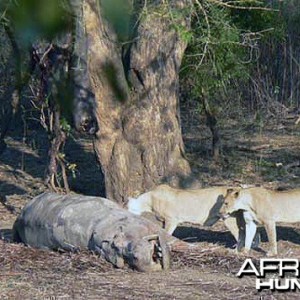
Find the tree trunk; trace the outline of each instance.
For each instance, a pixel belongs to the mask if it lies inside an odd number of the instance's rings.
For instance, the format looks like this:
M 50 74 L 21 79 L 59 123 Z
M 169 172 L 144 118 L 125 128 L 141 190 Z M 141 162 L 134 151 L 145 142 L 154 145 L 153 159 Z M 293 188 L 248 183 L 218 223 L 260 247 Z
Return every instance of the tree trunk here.
M 45 182 L 52 190 L 56 192 L 58 191 L 57 187 L 62 189 L 62 187 L 58 178 L 58 167 L 60 167 L 62 178 L 63 183 L 63 187 L 68 194 L 70 191 L 64 162 L 60 156 L 61 152 L 64 147 L 67 136 L 65 132 L 62 130 L 60 122 L 61 120 L 61 113 L 60 108 L 57 103 L 51 103 L 49 110 L 52 115 L 52 124 L 48 126 L 51 128 L 48 132 L 48 136 L 50 140 L 50 147 L 48 153 L 48 161 L 45 178 Z
M 7 100 L 4 100 L 2 104 L 4 107 L 5 114 L 1 115 L 0 128 L 0 156 L 6 148 L 5 138 L 18 111 L 20 107 L 21 92 L 30 79 L 34 68 L 32 61 L 28 64 L 26 71 L 22 73 L 22 60 L 23 58 L 20 49 L 15 38 L 14 32 L 8 25 L 4 25 L 4 28 L 8 38 L 9 38 L 12 50 L 12 54 L 15 60 L 15 86 L 8 86 L 5 94 L 4 98 L 10 98 L 10 102 L 6 104 Z
M 178 32 L 171 28 L 172 23 L 163 6 L 163 1 L 155 1 L 144 11 L 139 12 L 144 15 L 139 19 L 136 30 L 136 36 L 127 53 L 127 62 L 123 63 L 122 50 L 117 40 L 117 36 L 112 27 L 103 16 L 101 1 L 88 0 L 83 3 L 83 23 L 85 27 L 88 41 L 88 69 L 90 76 L 91 84 L 96 100 L 96 116 L 99 128 L 96 134 L 94 146 L 105 177 L 105 184 L 107 197 L 122 202 L 126 202 L 128 196 L 134 196 L 153 187 L 170 176 L 174 176 L 181 180 L 190 173 L 190 167 L 184 156 L 184 152 L 180 124 L 178 106 L 178 75 L 179 69 L 186 44 L 179 36 Z M 181 10 L 186 3 L 185 0 L 174 0 L 171 8 Z M 180 22 L 182 27 L 189 26 L 189 18 L 183 18 L 174 22 Z
M 212 135 L 212 156 L 215 162 L 219 162 L 220 158 L 221 142 L 221 138 L 219 133 L 219 129 L 217 125 L 217 119 L 215 115 L 210 108 L 208 101 L 205 95 L 204 94 L 200 97 L 202 97 L 202 101 L 204 110 L 206 117 L 206 125 L 208 126 L 211 131 Z

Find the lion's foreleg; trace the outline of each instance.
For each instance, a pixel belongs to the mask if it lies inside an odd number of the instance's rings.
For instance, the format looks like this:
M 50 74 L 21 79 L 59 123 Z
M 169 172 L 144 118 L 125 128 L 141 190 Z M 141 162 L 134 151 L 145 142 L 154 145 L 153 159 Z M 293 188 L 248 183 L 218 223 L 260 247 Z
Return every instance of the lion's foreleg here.
M 236 218 L 232 217 L 225 219 L 224 222 L 225 225 L 232 234 L 238 243 L 239 237 L 239 227 L 238 227 Z
M 277 255 L 277 242 L 276 229 L 276 225 L 274 221 L 270 221 L 266 223 L 264 223 L 270 245 L 270 249 L 267 254 L 268 256 L 272 256 Z
M 250 251 L 255 234 L 256 234 L 257 226 L 253 220 L 247 220 L 245 217 L 246 225 L 246 234 L 245 245 L 245 249 L 247 252 Z
M 166 230 L 168 234 L 172 235 L 175 230 L 177 226 L 177 222 L 171 219 L 167 219 L 166 217 L 164 224 L 164 229 Z
M 254 238 L 256 233 L 257 227 L 256 223 L 254 222 L 254 218 L 251 212 L 246 211 L 242 213 L 245 221 L 246 234 L 245 243 L 245 252 L 246 252 L 250 251 L 253 241 Z

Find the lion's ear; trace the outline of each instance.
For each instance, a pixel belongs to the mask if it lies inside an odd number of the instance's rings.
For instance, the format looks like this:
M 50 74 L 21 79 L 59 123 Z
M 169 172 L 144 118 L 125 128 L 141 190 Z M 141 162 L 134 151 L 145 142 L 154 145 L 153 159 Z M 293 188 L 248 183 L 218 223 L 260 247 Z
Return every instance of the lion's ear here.
M 238 197 L 239 193 L 239 189 L 233 188 L 229 188 L 228 187 L 226 196 L 231 195 L 232 195 L 236 198 Z
M 227 194 L 231 194 L 234 190 L 232 188 L 228 188 L 230 189 L 227 189 Z
M 235 191 L 233 194 L 234 197 L 237 198 L 238 198 L 239 194 L 239 191 Z

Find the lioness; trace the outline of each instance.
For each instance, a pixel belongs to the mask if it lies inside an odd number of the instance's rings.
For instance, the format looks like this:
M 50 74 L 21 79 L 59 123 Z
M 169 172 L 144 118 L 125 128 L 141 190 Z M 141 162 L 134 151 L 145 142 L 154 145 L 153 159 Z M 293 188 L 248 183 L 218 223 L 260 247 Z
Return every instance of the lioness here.
M 254 188 L 241 189 L 239 188 L 229 189 L 225 198 L 224 203 L 221 209 L 221 213 L 225 219 L 226 218 L 236 211 L 242 210 L 246 224 L 246 232 L 245 251 L 249 252 L 257 227 L 256 223 L 264 225 L 267 233 L 270 244 L 270 249 L 267 255 L 270 256 L 277 255 L 276 226 L 276 222 L 288 222 L 286 223 L 300 222 L 300 189 L 285 191 L 274 191 L 259 187 L 252 187 Z
M 169 234 L 172 234 L 178 225 L 179 223 L 188 222 L 201 225 L 211 226 L 221 218 L 219 212 L 228 189 L 228 187 L 216 187 L 201 189 L 192 189 L 188 190 L 176 189 L 166 185 L 160 185 L 153 190 L 145 193 L 136 198 L 129 198 L 128 206 L 128 210 L 135 214 L 140 215 L 144 212 L 151 212 L 162 219 L 164 222 L 164 227 Z M 238 251 L 244 242 L 244 232 L 242 214 L 240 214 L 242 218 L 229 218 L 225 220 L 225 224 L 238 242 Z

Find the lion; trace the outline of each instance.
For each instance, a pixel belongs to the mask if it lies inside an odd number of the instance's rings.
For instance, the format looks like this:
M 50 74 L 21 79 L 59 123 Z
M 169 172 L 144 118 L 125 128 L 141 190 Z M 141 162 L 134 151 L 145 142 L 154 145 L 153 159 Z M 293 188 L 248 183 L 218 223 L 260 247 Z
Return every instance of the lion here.
M 267 253 L 268 256 L 273 256 L 277 255 L 276 222 L 282 222 L 291 223 L 300 222 L 300 189 L 289 190 L 285 191 L 275 191 L 260 187 L 253 187 L 244 189 L 238 188 L 228 189 L 223 205 L 220 212 L 223 218 L 227 219 L 229 216 L 238 211 L 243 211 L 243 215 L 246 223 L 245 253 L 249 252 L 254 237 L 256 233 L 257 224 L 261 224 L 265 227 L 270 245 L 270 249 Z
M 133 213 L 139 215 L 146 212 L 150 212 L 163 221 L 165 230 L 171 235 L 179 224 L 186 222 L 207 226 L 211 226 L 217 222 L 221 217 L 219 212 L 226 194 L 229 187 L 225 186 L 219 187 L 213 187 L 201 189 L 188 189 L 186 190 L 173 188 L 164 184 L 158 186 L 154 189 L 141 195 L 137 198 L 129 198 L 128 206 L 128 210 Z M 244 228 L 244 221 L 241 214 L 235 218 L 229 218 L 224 221 L 225 225 L 233 235 L 238 243 L 237 246 L 238 251 L 243 246 L 245 233 Z M 257 239 L 254 243 L 258 243 Z

